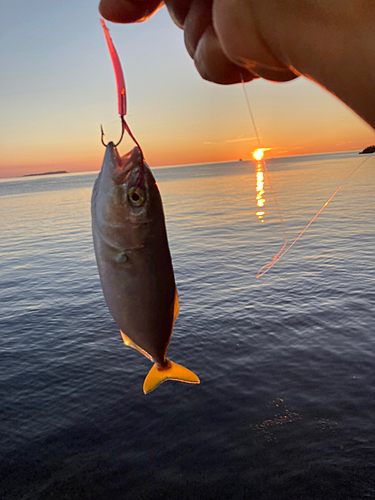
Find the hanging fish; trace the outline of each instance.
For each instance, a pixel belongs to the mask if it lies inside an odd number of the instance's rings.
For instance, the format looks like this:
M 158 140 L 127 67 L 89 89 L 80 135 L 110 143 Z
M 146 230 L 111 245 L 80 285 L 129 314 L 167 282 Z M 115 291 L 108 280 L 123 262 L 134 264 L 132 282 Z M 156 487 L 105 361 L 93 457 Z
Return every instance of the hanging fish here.
M 119 110 L 122 126 L 122 135 L 126 129 L 138 146 L 121 158 L 116 147 L 111 141 L 107 146 L 101 171 L 95 183 L 92 198 L 92 229 L 95 253 L 103 292 L 109 309 L 120 330 L 125 344 L 136 349 L 155 363 L 144 381 L 143 389 L 145 394 L 153 390 L 165 380 L 178 380 L 183 382 L 196 384 L 200 383 L 199 378 L 191 371 L 167 359 L 166 356 L 175 320 L 179 310 L 179 305 L 171 258 L 167 238 L 162 202 L 156 182 L 150 169 L 145 162 L 141 148 L 131 133 L 124 117 L 126 107 L 124 84 L 118 86 L 119 98 Z M 103 21 L 102 22 L 108 45 L 112 47 L 111 54 L 115 59 L 114 64 L 116 75 L 122 71 L 116 52 Z
M 178 380 L 189 383 L 199 383 L 199 378 L 191 371 L 166 359 L 166 355 L 179 306 L 172 264 L 167 238 L 162 202 L 159 191 L 151 170 L 143 161 L 141 153 L 137 147 L 121 158 L 112 142 L 107 147 L 101 171 L 94 187 L 92 198 L 92 228 L 95 252 L 103 292 L 109 309 L 120 330 L 125 344 L 135 348 L 155 363 L 145 380 L 143 388 L 145 393 L 150 392 L 165 380 Z M 141 171 L 143 180 L 139 181 Z

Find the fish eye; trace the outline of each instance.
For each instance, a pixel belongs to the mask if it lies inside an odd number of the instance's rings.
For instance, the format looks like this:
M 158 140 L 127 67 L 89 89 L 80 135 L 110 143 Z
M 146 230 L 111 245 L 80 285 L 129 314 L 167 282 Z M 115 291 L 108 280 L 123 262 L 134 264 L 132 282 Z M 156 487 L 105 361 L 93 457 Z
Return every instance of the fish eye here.
M 128 197 L 131 204 L 131 205 L 135 207 L 139 207 L 143 205 L 145 201 L 145 192 L 140 188 L 135 188 L 133 187 L 129 189 L 128 193 Z

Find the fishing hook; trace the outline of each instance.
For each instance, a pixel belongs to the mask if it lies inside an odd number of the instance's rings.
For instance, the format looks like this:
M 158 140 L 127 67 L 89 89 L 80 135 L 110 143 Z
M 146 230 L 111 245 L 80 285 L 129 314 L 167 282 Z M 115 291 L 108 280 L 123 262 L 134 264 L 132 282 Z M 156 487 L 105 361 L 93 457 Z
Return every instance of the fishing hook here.
M 121 116 L 122 129 L 121 136 L 119 140 L 114 146 L 115 147 L 117 147 L 121 142 L 123 138 L 126 128 L 126 124 L 123 116 Z M 104 131 L 102 125 L 100 125 L 101 129 L 101 141 L 105 148 L 107 145 L 104 141 Z
M 141 168 L 137 179 L 134 187 L 135 189 L 140 186 L 143 180 L 144 172 L 144 157 L 142 149 L 132 133 L 128 125 L 127 124 L 123 115 L 120 115 L 122 126 L 122 131 L 121 136 L 118 142 L 113 147 L 117 147 L 121 142 L 124 136 L 125 129 L 129 135 L 136 145 L 140 153 L 141 157 Z M 108 145 L 104 141 L 104 130 L 101 124 L 101 141 L 105 148 Z

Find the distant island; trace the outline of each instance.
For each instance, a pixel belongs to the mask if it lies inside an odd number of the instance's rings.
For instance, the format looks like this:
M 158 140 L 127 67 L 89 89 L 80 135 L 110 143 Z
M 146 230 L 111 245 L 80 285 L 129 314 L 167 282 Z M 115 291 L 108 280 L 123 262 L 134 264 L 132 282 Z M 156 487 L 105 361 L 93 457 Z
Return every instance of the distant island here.
M 23 175 L 23 177 L 34 176 L 50 175 L 61 174 L 66 174 L 69 172 L 65 171 L 51 171 L 49 172 L 39 173 L 27 174 Z
M 375 153 L 375 145 L 371 145 L 373 146 L 366 147 L 363 151 L 362 151 L 358 154 L 370 154 Z

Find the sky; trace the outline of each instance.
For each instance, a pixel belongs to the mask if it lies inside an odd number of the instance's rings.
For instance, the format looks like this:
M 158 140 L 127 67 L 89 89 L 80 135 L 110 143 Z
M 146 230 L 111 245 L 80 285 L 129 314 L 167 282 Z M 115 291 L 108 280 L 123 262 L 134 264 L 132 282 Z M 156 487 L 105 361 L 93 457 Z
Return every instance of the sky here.
M 107 141 L 117 141 L 120 133 L 115 80 L 112 65 L 99 19 L 97 0 L 53 2 L 45 0 L 2 0 L 0 26 L 0 178 L 59 170 L 74 172 L 99 170 L 105 152 L 100 140 L 100 123 L 104 127 Z M 150 19 L 143 23 L 128 25 L 107 24 L 123 66 L 127 90 L 128 108 L 127 121 L 143 150 L 147 161 L 152 167 L 170 165 L 226 161 L 250 158 L 257 144 L 242 85 L 222 86 L 203 81 L 184 47 L 183 32 L 175 26 L 163 7 Z M 340 101 L 307 79 L 299 78 L 291 82 L 279 84 L 258 80 L 245 85 L 262 146 L 270 157 L 352 150 L 360 150 L 375 142 L 375 132 Z M 120 145 L 120 153 L 125 154 L 133 145 L 125 139 Z

